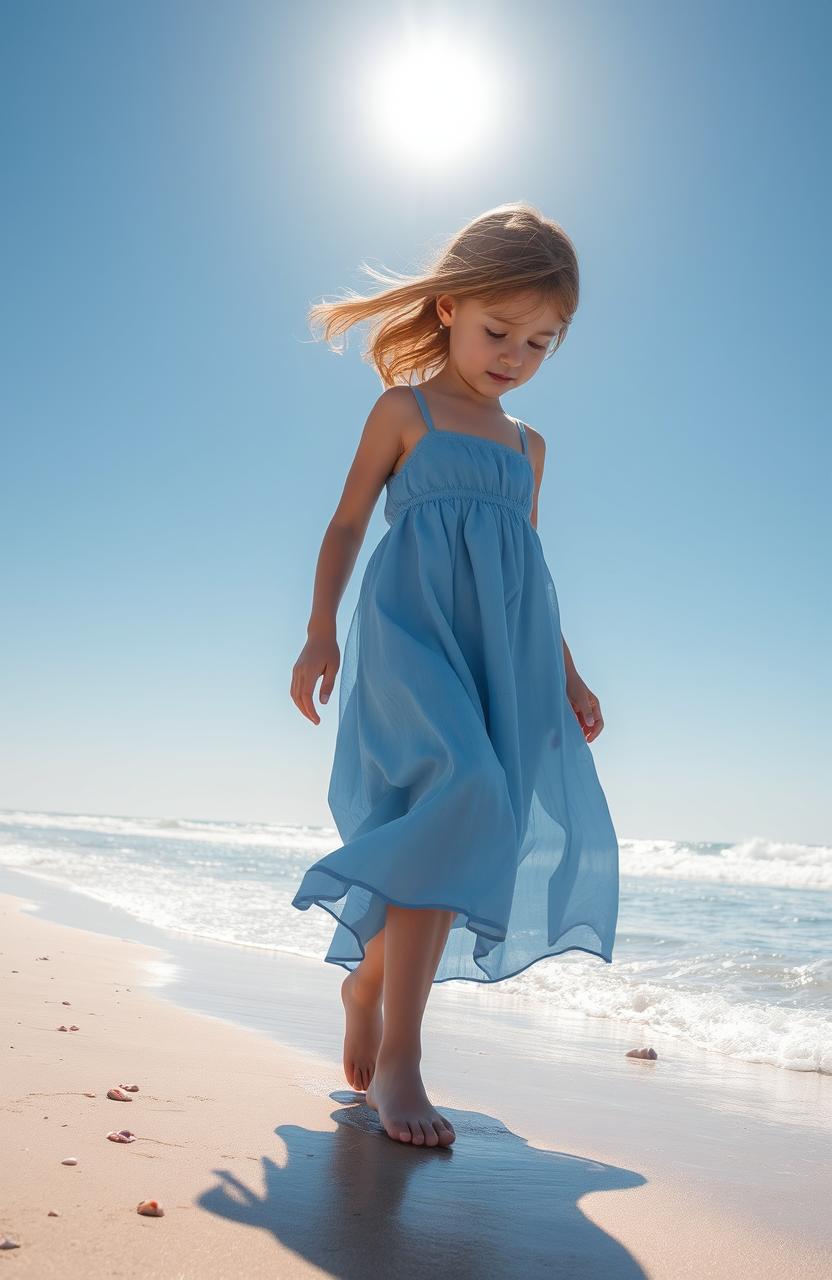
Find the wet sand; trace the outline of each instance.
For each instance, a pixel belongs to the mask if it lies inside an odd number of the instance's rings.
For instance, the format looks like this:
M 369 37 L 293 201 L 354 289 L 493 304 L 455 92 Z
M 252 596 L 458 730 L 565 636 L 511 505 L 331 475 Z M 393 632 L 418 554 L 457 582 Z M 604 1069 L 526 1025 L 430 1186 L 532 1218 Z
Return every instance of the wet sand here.
M 392 1140 L 344 1079 L 340 1058 L 342 1015 L 338 990 L 345 971 L 294 955 L 244 956 L 236 948 L 205 947 L 205 968 L 179 983 L 206 1012 L 180 1007 L 158 983 L 171 952 L 123 937 L 47 921 L 34 907 L 44 891 L 33 880 L 31 895 L 0 894 L 0 1101 L 4 1158 L 0 1165 L 0 1231 L 21 1247 L 0 1253 L 0 1264 L 26 1277 L 377 1277 L 519 1277 L 826 1277 L 832 1268 L 832 1233 L 827 1226 L 832 1079 L 740 1063 L 653 1039 L 657 1062 L 627 1059 L 625 1050 L 645 1043 L 639 1031 L 550 1012 L 533 1016 L 522 1003 L 463 987 L 436 986 L 425 1015 L 423 1072 L 430 1097 L 453 1122 L 458 1137 L 451 1148 L 416 1149 Z M 129 1103 L 109 1100 L 107 1088 L 135 1081 L 140 1087 Z M 164 1218 L 141 1217 L 135 1205 L 154 1196 L 164 1205 Z M 138 1136 L 130 1145 L 109 1142 L 107 1132 L 127 1127 Z M 254 965 L 267 963 L 270 982 L 253 988 Z M 305 1034 L 314 1053 L 298 1047 Z

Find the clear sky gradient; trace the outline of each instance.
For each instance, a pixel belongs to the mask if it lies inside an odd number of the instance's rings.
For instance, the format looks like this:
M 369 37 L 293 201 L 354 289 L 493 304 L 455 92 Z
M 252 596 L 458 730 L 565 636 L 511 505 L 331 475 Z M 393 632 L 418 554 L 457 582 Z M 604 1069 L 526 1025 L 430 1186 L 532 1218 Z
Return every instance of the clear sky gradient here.
M 304 642 L 316 559 L 368 412 L 382 388 L 354 329 L 342 356 L 311 340 L 306 307 L 347 288 L 375 290 L 359 263 L 410 271 L 469 218 L 506 200 L 527 199 L 563 224 L 579 249 L 583 300 L 562 350 L 502 404 L 547 437 L 538 529 L 559 594 L 563 627 L 579 670 L 600 698 L 607 726 L 592 748 L 620 838 L 830 842 L 830 520 L 829 4 L 756 2 L 384 3 L 291 5 L 243 0 L 7 0 L 0 6 L 2 453 L 0 480 L 3 624 L 0 630 L 0 808 L 330 824 L 326 793 L 337 720 L 337 690 L 315 727 L 289 699 L 291 667 Z M 449 73 L 397 84 L 396 114 L 412 121 L 393 147 L 377 86 L 407 42 L 438 28 L 485 71 L 468 104 L 450 99 Z M 338 616 L 342 644 L 368 556 L 385 530 L 381 496 Z M 468 141 L 450 161 L 441 146 L 462 128 Z M 426 149 L 412 129 L 420 118 L 437 141 Z

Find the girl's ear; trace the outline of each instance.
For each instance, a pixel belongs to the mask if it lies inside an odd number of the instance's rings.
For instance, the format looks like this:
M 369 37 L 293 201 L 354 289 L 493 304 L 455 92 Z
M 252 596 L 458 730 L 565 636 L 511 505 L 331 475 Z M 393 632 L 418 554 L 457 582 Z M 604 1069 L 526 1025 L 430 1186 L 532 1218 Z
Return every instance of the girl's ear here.
M 452 318 L 453 306 L 453 300 L 448 294 L 439 294 L 435 301 L 438 322 L 440 327 L 448 327 Z

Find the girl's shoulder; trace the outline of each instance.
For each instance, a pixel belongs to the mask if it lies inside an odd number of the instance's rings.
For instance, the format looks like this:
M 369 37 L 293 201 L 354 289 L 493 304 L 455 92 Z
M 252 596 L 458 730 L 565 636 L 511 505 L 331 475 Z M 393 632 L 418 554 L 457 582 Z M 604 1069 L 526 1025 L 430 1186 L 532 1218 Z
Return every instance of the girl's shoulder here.
M 530 450 L 537 454 L 542 458 L 545 454 L 546 446 L 546 441 L 542 434 L 529 424 L 523 419 L 523 423 L 525 428 Z
M 415 405 L 416 401 L 412 387 L 404 384 L 398 384 L 384 390 L 377 399 L 376 405 L 385 407 L 386 411 L 394 413 L 408 411 Z
M 385 389 L 379 395 L 369 411 L 376 417 L 383 416 L 397 416 L 408 413 L 416 403 L 412 389 L 408 386 L 399 384 Z
M 546 441 L 542 434 L 523 420 L 527 441 L 528 454 L 534 470 L 538 477 L 542 477 L 546 456 Z

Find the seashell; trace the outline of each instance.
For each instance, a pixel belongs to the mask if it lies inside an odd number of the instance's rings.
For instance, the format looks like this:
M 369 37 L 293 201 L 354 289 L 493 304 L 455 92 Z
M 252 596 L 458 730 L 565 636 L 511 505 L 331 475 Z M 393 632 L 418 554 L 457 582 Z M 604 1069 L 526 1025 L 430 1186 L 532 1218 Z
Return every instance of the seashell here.
M 137 1213 L 147 1216 L 155 1216 L 159 1217 L 164 1216 L 164 1210 L 157 1200 L 153 1199 L 141 1201 L 137 1207 Z
M 655 1060 L 658 1056 L 655 1050 L 651 1047 L 647 1048 L 628 1050 L 625 1056 L 629 1056 L 635 1058 Z
M 120 1143 L 129 1143 L 135 1141 L 136 1135 L 130 1131 L 125 1129 L 120 1131 L 111 1131 L 106 1135 L 109 1140 Z
M 132 1097 L 120 1087 L 115 1087 L 107 1090 L 107 1097 L 114 1100 L 128 1102 L 132 1102 Z
M 62 1160 L 61 1162 L 63 1165 L 74 1166 L 78 1164 L 78 1159 L 74 1157 L 69 1157 Z
M 127 1084 L 122 1084 L 118 1087 L 131 1092 L 135 1092 L 139 1091 L 139 1086 L 135 1084 L 131 1085 Z
M 18 1242 L 10 1237 L 3 1235 L 5 1236 L 0 1236 L 0 1250 L 20 1248 L 19 1242 Z

